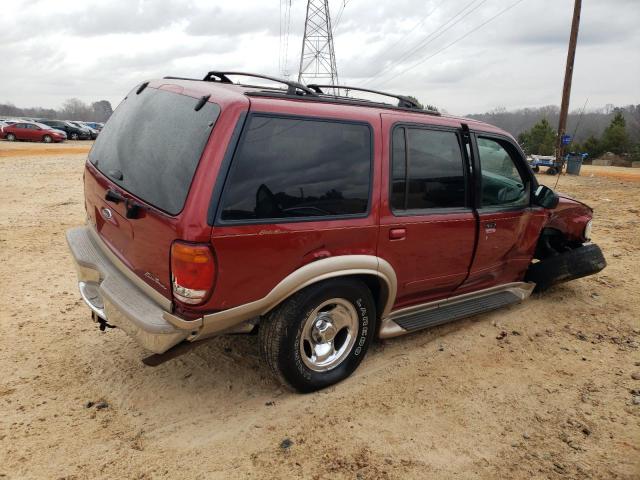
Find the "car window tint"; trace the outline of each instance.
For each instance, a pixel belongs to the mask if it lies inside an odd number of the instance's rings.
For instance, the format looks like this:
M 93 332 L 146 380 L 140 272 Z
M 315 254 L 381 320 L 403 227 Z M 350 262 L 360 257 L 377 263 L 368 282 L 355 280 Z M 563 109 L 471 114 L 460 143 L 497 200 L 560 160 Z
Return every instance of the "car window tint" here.
M 417 210 L 435 208 L 457 208 L 465 206 L 465 182 L 463 160 L 456 132 L 411 128 L 407 128 L 407 140 L 406 159 L 403 158 L 395 142 L 405 142 L 394 133 L 392 166 L 394 179 L 392 190 L 392 209 L 397 210 Z M 407 169 L 406 176 L 407 180 L 404 203 L 400 201 L 400 195 L 398 191 L 400 183 L 396 183 L 395 177 L 403 170 L 401 164 L 406 161 Z
M 183 208 L 191 182 L 220 110 L 218 105 L 207 101 L 197 112 L 194 108 L 199 100 L 192 97 L 148 87 L 139 94 L 131 93 L 117 108 L 98 137 L 89 155 L 89 160 L 113 182 L 152 205 L 171 214 L 178 214 Z
M 392 174 L 391 197 L 391 205 L 393 209 L 405 209 L 407 173 L 407 166 L 405 132 L 405 128 L 397 128 L 393 130 L 392 147 Z
M 477 141 L 482 174 L 482 191 L 481 196 L 482 206 L 500 206 L 509 207 L 526 206 L 529 202 L 528 186 L 516 166 L 513 159 L 506 148 L 497 140 L 479 137 Z
M 292 219 L 306 217 L 325 217 L 367 213 L 370 183 L 371 157 L 371 132 L 367 125 L 318 120 L 254 116 L 249 121 L 233 161 L 222 199 L 221 220 Z

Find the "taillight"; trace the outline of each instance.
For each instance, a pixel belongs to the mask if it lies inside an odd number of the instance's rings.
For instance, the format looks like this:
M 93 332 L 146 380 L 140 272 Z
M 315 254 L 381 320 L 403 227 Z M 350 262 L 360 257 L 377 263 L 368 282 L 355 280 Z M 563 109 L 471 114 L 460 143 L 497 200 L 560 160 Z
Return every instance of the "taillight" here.
M 203 303 L 210 295 L 214 284 L 216 271 L 215 260 L 209 245 L 199 244 L 192 244 L 180 242 L 173 242 L 171 249 L 171 263 L 172 283 L 174 298 L 183 303 L 193 305 Z

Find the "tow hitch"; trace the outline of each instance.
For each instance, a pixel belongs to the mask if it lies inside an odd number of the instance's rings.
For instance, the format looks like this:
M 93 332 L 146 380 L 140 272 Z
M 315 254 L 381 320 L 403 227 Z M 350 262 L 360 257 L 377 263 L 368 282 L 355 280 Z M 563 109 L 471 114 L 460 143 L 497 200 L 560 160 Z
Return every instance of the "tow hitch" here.
M 107 323 L 107 321 L 100 317 L 94 312 L 92 312 L 92 320 L 100 325 L 99 326 L 100 331 L 104 331 L 108 328 L 116 328 L 116 327 Z

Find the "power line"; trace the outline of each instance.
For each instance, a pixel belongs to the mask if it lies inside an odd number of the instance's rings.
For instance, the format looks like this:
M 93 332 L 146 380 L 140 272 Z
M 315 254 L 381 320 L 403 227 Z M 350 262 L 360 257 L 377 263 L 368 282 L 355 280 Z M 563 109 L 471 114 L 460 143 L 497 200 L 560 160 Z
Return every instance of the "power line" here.
M 387 66 L 365 81 L 362 85 L 368 84 L 376 80 L 379 74 L 394 67 L 394 66 L 399 65 L 418 51 L 431 43 L 440 37 L 485 3 L 488 0 L 482 0 L 470 10 L 463 14 L 463 12 L 473 5 L 478 0 L 473 0 L 465 6 L 446 22 L 429 34 L 422 40 L 415 45 L 407 52 L 398 59 L 391 62 L 391 64 Z
M 343 4 L 340 9 L 337 15 L 336 16 L 336 20 L 334 24 L 332 29 L 334 34 L 342 18 L 342 16 L 347 5 L 352 0 L 343 0 Z
M 391 51 L 399 44 L 418 27 L 424 23 L 440 6 L 442 2 L 427 14 L 419 21 L 408 31 L 401 36 L 397 41 L 387 48 L 382 52 L 377 54 L 378 57 L 384 57 L 387 53 Z
M 381 83 L 381 85 L 387 83 L 400 75 L 409 71 L 422 64 L 426 61 L 434 57 L 462 40 L 466 38 L 492 21 L 496 19 L 525 0 L 518 0 L 487 20 L 466 33 L 437 51 L 409 67 L 399 72 Z

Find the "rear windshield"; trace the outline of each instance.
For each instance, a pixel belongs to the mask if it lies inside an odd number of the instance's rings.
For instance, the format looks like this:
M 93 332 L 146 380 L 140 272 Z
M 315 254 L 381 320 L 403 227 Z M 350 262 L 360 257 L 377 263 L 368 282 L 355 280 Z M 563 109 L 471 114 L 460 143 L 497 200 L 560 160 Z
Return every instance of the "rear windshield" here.
M 194 111 L 199 99 L 152 88 L 146 88 L 138 95 L 134 91 L 120 104 L 100 133 L 89 155 L 90 162 L 119 186 L 150 204 L 172 215 L 179 213 L 182 209 L 195 171 L 214 124 L 220 112 L 219 106 L 208 102 L 199 110 Z

